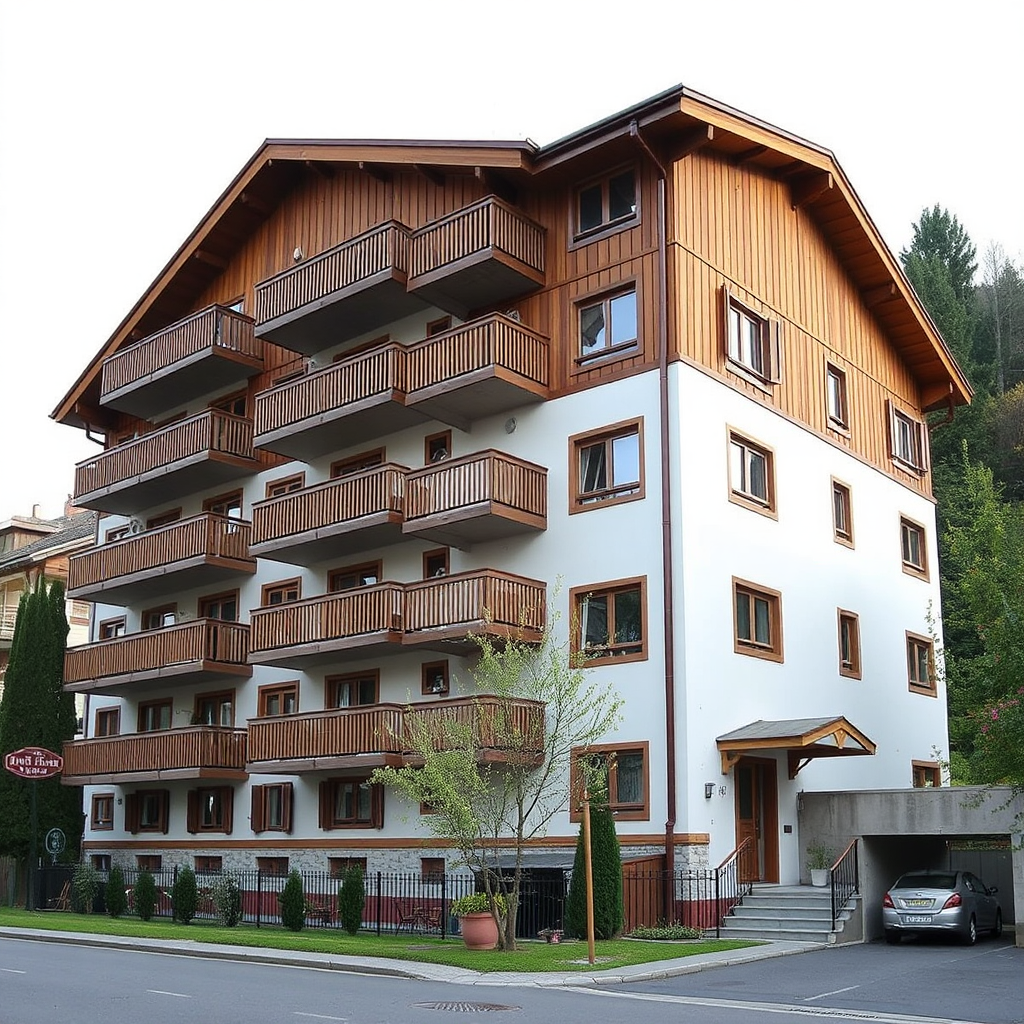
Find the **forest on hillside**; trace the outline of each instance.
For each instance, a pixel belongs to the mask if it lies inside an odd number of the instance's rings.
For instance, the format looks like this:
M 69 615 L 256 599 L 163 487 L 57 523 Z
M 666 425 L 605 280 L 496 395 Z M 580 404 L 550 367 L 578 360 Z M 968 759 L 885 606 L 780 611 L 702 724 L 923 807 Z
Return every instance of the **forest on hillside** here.
M 971 383 L 975 394 L 971 405 L 930 414 L 929 422 L 934 488 L 937 504 L 942 613 L 943 654 L 950 730 L 949 770 L 953 784 L 1007 784 L 1024 788 L 1024 384 L 1024 265 L 1009 258 L 995 243 L 981 254 L 957 218 L 938 205 L 924 210 L 914 227 L 912 243 L 900 254 L 907 276 Z

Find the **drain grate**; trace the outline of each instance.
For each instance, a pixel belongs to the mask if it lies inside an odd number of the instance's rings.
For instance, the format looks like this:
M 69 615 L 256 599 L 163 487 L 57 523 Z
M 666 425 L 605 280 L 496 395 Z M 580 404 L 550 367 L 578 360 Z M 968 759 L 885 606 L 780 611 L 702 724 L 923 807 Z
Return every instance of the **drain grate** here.
M 416 1007 L 443 1011 L 469 1013 L 502 1011 L 521 1010 L 519 1006 L 482 1002 L 458 1001 L 441 1001 L 439 1002 L 423 1002 L 412 1004 Z

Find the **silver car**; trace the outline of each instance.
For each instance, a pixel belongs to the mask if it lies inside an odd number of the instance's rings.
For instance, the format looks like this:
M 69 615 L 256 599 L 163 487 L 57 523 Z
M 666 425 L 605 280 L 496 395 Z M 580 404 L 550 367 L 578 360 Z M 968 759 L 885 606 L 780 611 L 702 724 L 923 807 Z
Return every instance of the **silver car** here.
M 995 887 L 989 888 L 976 876 L 968 871 L 917 871 L 904 874 L 887 892 L 883 900 L 883 922 L 886 941 L 892 944 L 898 943 L 904 934 L 940 934 L 953 935 L 970 945 L 975 943 L 980 932 L 989 932 L 997 938 L 1002 934 L 1002 915 Z

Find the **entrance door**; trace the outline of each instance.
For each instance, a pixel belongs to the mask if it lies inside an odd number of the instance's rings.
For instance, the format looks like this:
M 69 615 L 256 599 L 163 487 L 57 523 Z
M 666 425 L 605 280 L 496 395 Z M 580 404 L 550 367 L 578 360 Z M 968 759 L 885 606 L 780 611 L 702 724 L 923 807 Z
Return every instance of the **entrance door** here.
M 747 839 L 751 841 L 739 865 L 740 880 L 747 882 L 759 881 L 778 882 L 778 812 L 776 763 L 771 760 L 741 758 L 734 769 L 735 782 L 736 836 L 737 846 Z

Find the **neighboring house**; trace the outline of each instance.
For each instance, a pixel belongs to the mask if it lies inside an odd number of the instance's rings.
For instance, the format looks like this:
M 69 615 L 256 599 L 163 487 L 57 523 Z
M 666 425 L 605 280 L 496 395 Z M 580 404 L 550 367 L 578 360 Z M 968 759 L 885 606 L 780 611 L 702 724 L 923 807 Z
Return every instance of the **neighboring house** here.
M 610 789 L 625 857 L 664 854 L 674 866 L 717 864 L 749 836 L 748 876 L 791 883 L 799 877 L 799 792 L 943 784 L 937 751 L 947 750 L 945 692 L 934 662 L 939 591 L 925 412 L 969 401 L 970 387 L 830 152 L 680 86 L 543 148 L 528 142 L 269 141 L 259 148 L 58 405 L 56 420 L 106 434 L 108 449 L 76 467 L 75 502 L 102 512 L 96 547 L 71 560 L 71 594 L 97 603 L 91 643 L 67 652 L 66 687 L 89 696 L 86 739 L 66 745 L 65 783 L 87 786 L 87 849 L 97 862 L 322 868 L 359 859 L 370 869 L 417 869 L 449 851 L 424 847 L 419 808 L 366 782 L 373 766 L 403 759 L 393 731 L 408 705 L 448 709 L 473 654 L 472 630 L 541 629 L 551 601 L 592 658 L 594 684 L 613 686 L 626 700 L 621 728 L 598 748 L 615 757 Z M 568 806 L 535 854 L 569 866 L 577 826 Z

